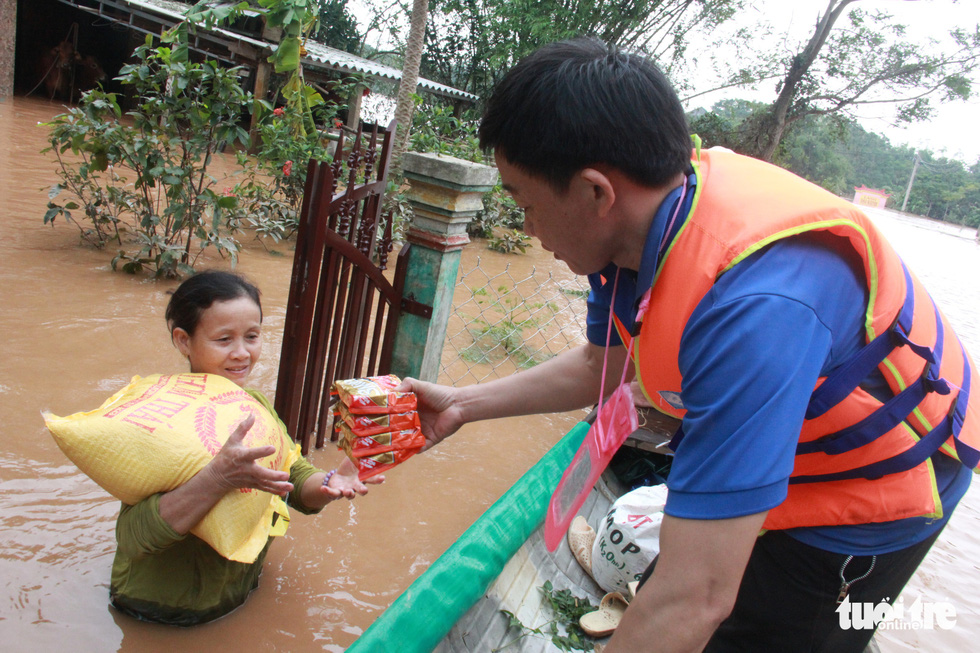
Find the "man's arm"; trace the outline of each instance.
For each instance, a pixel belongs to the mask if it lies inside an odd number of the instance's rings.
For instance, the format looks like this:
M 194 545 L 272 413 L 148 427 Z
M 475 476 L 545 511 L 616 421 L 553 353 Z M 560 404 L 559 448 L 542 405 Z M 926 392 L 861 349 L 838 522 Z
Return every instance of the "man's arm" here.
M 598 401 L 603 364 L 603 347 L 587 344 L 563 353 L 526 371 L 486 383 L 456 388 L 427 383 L 406 377 L 398 389 L 402 391 L 412 391 L 418 394 L 420 419 L 428 448 L 451 435 L 464 424 L 485 419 L 541 413 L 560 412 L 588 406 Z M 626 354 L 624 346 L 610 347 L 607 366 L 606 395 L 615 390 L 621 376 Z
M 742 517 L 717 520 L 694 520 L 665 516 L 660 535 L 661 550 L 654 572 L 635 597 L 606 649 L 606 653 L 630 653 L 651 650 L 651 642 L 658 653 L 701 652 L 719 624 L 729 615 L 735 602 L 746 565 L 767 512 Z

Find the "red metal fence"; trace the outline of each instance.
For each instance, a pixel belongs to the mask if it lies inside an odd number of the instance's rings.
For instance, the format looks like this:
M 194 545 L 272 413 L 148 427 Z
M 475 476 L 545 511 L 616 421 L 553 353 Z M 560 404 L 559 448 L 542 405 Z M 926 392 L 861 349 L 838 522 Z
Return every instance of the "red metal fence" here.
M 315 447 L 322 447 L 329 427 L 332 401 L 329 389 L 335 380 L 387 373 L 391 366 L 394 333 L 402 310 L 424 314 L 427 308 L 401 298 L 410 247 L 405 244 L 398 256 L 394 277 L 390 283 L 383 274 L 392 245 L 391 215 L 381 218 L 381 206 L 387 180 L 394 121 L 386 129 L 365 125 L 351 138 L 340 137 L 332 162 L 309 162 L 287 306 L 275 406 L 290 433 L 306 453 L 315 434 Z M 345 186 L 338 192 L 341 180 L 346 176 Z

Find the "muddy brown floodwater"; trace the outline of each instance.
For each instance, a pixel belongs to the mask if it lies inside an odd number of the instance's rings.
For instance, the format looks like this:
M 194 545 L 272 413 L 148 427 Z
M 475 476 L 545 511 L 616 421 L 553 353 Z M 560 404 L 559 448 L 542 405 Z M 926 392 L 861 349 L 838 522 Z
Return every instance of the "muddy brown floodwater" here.
M 38 152 L 45 146 L 46 129 L 38 125 L 64 109 L 45 101 L 16 98 L 0 103 L 0 280 L 2 351 L 0 358 L 0 415 L 4 416 L 0 450 L 0 629 L 3 651 L 171 651 L 175 650 L 256 651 L 342 651 L 575 421 L 573 415 L 504 420 L 465 428 L 445 444 L 388 474 L 388 481 L 357 501 L 333 504 L 317 517 L 295 517 L 286 536 L 272 546 L 259 587 L 242 608 L 215 623 L 188 629 L 148 625 L 117 614 L 107 605 L 109 572 L 115 545 L 113 528 L 119 504 L 68 462 L 44 427 L 40 410 L 62 415 L 95 408 L 133 376 L 185 370 L 185 363 L 171 345 L 162 319 L 168 291 L 174 284 L 109 272 L 109 255 L 80 245 L 76 227 L 60 223 L 53 229 L 42 224 L 48 189 L 56 181 L 54 161 Z M 273 255 L 256 243 L 247 243 L 237 269 L 257 282 L 263 293 L 266 337 L 263 356 L 250 381 L 253 386 L 273 397 L 292 257 L 288 244 Z M 314 465 L 336 467 L 340 453 L 326 448 L 310 455 Z M 502 268 L 505 257 L 482 254 L 482 268 Z M 227 267 L 221 260 L 206 263 Z
M 468 426 L 445 443 L 388 474 L 388 482 L 353 502 L 333 504 L 317 517 L 295 517 L 286 536 L 272 545 L 258 589 L 241 609 L 211 624 L 185 629 L 144 624 L 115 613 L 107 604 L 109 572 L 115 545 L 113 526 L 120 505 L 67 461 L 41 422 L 41 409 L 63 415 L 94 408 L 135 375 L 184 371 L 184 362 L 170 344 L 163 322 L 166 291 L 175 285 L 109 272 L 109 256 L 80 245 L 76 227 L 62 223 L 53 228 L 41 224 L 49 187 L 56 181 L 53 160 L 39 154 L 47 131 L 38 125 L 63 109 L 45 101 L 17 98 L 0 103 L 0 343 L 0 442 L 0 651 L 77 651 L 342 651 L 491 504 L 571 426 L 580 414 L 509 419 Z M 950 601 L 957 614 L 954 629 L 899 630 L 878 634 L 883 651 L 957 651 L 975 648 L 980 600 L 975 589 L 980 579 L 980 494 L 975 483 L 943 536 L 903 595 L 906 604 Z M 882 214 L 889 237 L 933 291 L 974 353 L 980 352 L 976 328 L 980 314 L 980 252 L 967 236 L 938 232 Z M 264 355 L 251 380 L 254 387 L 273 396 L 291 262 L 289 245 L 277 245 L 275 254 L 250 241 L 237 268 L 261 285 L 266 318 Z M 553 265 L 548 254 L 535 247 L 524 257 L 505 257 L 472 247 L 464 252 L 464 268 L 477 254 L 491 275 L 511 262 L 516 268 Z M 310 455 L 314 464 L 330 469 L 341 454 L 326 448 Z M 943 260 L 942 273 L 931 278 L 922 271 L 937 268 Z M 418 610 L 438 610 L 440 606 L 418 606 Z M 218 259 L 206 265 L 228 266 Z

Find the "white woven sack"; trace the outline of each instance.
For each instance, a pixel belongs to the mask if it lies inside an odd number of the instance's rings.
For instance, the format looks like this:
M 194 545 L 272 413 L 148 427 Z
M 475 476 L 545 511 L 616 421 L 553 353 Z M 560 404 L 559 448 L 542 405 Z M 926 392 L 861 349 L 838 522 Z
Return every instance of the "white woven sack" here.
M 659 554 L 659 534 L 664 514 L 663 510 L 667 496 L 667 485 L 640 487 L 620 497 L 613 505 L 597 529 L 597 533 L 592 552 L 592 569 L 595 580 L 607 592 L 618 591 L 626 595 L 628 583 L 639 579 L 652 561 Z

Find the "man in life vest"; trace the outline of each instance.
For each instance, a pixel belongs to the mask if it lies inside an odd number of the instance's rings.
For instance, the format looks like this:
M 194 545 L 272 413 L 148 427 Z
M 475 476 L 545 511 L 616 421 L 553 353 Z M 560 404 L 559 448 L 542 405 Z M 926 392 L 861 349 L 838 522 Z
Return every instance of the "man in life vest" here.
M 480 128 L 481 146 L 493 151 L 504 185 L 525 213 L 525 230 L 577 274 L 590 275 L 586 344 L 519 374 L 484 384 L 453 388 L 406 379 L 402 387 L 418 393 L 424 433 L 432 446 L 472 420 L 573 409 L 595 403 L 605 367 L 607 388 L 615 388 L 630 355 L 633 398 L 679 420 L 658 557 L 606 649 L 608 653 L 647 651 L 863 651 L 875 630 L 843 623 L 838 610 L 846 602 L 878 605 L 896 599 L 966 492 L 980 456 L 980 425 L 970 388 L 974 365 L 937 306 L 867 217 L 853 205 L 775 166 L 732 153 L 692 147 L 683 110 L 666 77 L 649 61 L 587 39 L 548 45 L 516 65 L 495 89 Z M 606 330 L 612 305 L 618 329 Z

